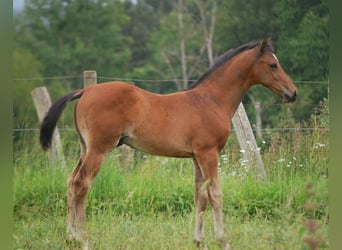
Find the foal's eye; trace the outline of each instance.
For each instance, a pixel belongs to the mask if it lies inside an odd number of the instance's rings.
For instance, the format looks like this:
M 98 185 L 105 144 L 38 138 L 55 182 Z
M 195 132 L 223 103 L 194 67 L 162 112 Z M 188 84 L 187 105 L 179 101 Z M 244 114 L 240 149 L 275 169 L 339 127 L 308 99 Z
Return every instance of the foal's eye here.
M 277 64 L 276 63 L 272 63 L 269 65 L 272 69 L 276 69 L 277 68 Z

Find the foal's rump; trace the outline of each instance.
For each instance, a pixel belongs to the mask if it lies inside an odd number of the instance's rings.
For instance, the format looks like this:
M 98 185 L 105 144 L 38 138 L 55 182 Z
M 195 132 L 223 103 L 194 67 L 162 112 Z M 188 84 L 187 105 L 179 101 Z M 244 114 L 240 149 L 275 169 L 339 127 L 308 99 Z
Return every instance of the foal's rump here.
M 45 116 L 40 126 L 40 143 L 44 150 L 48 149 L 51 145 L 52 136 L 58 120 L 61 114 L 66 107 L 68 103 L 76 99 L 80 99 L 75 109 L 75 123 L 77 131 L 80 132 L 79 129 L 84 129 L 90 126 L 96 126 L 100 130 L 104 128 L 108 124 L 111 114 L 107 112 L 114 106 L 120 111 L 117 113 L 123 112 L 123 106 L 131 103 L 129 103 L 122 101 L 132 96 L 126 93 L 131 92 L 134 86 L 126 83 L 115 82 L 111 83 L 106 83 L 89 86 L 89 87 L 72 92 L 65 95 L 54 102 Z M 134 98 L 130 99 L 134 102 Z

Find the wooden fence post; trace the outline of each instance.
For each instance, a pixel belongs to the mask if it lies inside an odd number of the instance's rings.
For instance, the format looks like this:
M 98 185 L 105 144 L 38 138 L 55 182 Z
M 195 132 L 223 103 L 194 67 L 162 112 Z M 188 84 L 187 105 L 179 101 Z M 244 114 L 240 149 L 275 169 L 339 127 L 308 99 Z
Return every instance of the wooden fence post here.
M 240 103 L 236 112 L 234 115 L 232 120 L 242 152 L 243 152 L 244 160 L 250 171 L 252 166 L 257 166 L 258 170 L 259 176 L 262 180 L 266 179 L 266 174 L 263 162 L 261 158 L 251 126 L 246 113 L 244 107 L 242 103 Z
M 126 145 L 123 145 L 118 148 L 119 154 L 119 162 L 121 166 L 131 166 L 133 169 L 134 163 L 134 150 L 130 148 L 130 147 Z M 97 71 L 87 70 L 83 72 L 84 87 L 87 87 L 91 85 L 97 84 Z
M 97 84 L 97 72 L 92 70 L 88 70 L 83 72 L 83 79 L 84 87 L 87 87 L 91 85 Z
M 51 99 L 49 95 L 48 91 L 46 87 L 37 87 L 31 91 L 31 95 L 36 109 L 39 121 L 41 123 L 44 117 L 48 111 L 51 105 Z M 52 165 L 56 166 L 57 164 L 61 164 L 61 167 L 64 168 L 66 164 L 62 150 L 62 148 L 60 136 L 57 126 L 56 125 L 55 131 L 54 129 L 52 140 L 51 149 L 49 152 L 49 158 Z

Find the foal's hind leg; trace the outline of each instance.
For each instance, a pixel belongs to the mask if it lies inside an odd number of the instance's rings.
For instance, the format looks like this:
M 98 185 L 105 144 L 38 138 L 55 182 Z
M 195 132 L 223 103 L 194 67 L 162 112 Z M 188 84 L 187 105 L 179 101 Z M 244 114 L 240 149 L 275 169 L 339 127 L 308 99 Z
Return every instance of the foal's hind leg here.
M 75 168 L 70 176 L 68 180 L 68 230 L 69 236 L 71 239 L 76 238 L 75 225 L 75 212 L 74 214 L 75 208 L 74 195 L 72 185 L 73 180 L 82 165 L 82 164 L 84 157 L 81 156 Z
M 81 157 L 76 167 L 72 173 L 68 180 L 68 200 L 69 226 L 69 231 L 71 239 L 79 240 L 84 245 L 84 249 L 88 249 L 88 239 L 86 227 L 85 205 L 86 195 L 90 189 L 91 185 L 99 170 L 101 166 L 102 162 L 104 158 L 104 154 L 100 154 L 97 152 L 89 150 L 85 155 Z
M 76 175 L 80 170 L 84 161 L 85 158 L 86 146 L 81 136 L 80 138 L 81 153 L 77 164 L 72 173 L 68 179 L 68 226 L 69 240 L 74 240 L 72 239 L 80 238 L 76 235 L 75 222 L 76 215 L 75 210 L 75 198 L 73 184 Z

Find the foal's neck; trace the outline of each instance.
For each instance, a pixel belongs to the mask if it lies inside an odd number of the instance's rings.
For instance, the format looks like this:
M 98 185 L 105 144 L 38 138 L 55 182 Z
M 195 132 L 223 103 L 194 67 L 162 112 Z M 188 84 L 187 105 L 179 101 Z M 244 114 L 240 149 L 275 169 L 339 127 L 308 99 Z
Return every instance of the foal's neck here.
M 254 62 L 251 62 L 251 59 L 246 60 L 245 58 L 247 52 L 245 52 L 240 55 L 238 55 L 229 61 L 213 72 L 197 87 L 197 91 L 209 94 L 215 99 L 221 110 L 227 114 L 230 119 L 232 118 L 237 108 L 243 97 L 248 90 L 253 84 L 250 73 Z

